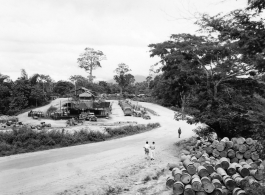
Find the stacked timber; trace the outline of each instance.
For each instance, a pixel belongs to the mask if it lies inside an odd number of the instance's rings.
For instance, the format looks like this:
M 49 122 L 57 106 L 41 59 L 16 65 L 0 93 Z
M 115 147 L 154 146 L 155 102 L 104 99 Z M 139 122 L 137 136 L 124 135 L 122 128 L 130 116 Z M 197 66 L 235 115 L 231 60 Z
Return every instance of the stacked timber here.
M 246 195 L 245 189 L 250 186 L 256 187 L 260 185 L 261 180 L 264 179 L 262 172 L 263 167 L 259 165 L 257 168 L 252 166 L 245 161 L 239 162 L 232 162 L 230 158 L 225 157 L 217 158 L 210 157 L 210 155 L 204 151 L 199 153 L 188 155 L 182 153 L 180 157 L 181 162 L 177 163 L 169 164 L 169 168 L 172 172 L 172 176 L 167 179 L 166 184 L 167 187 L 173 190 L 173 194 L 180 195 L 182 194 L 187 195 L 205 195 L 209 194 L 218 195 Z M 227 145 L 219 147 L 225 149 Z
M 200 147 L 194 148 L 193 149 L 193 153 L 197 153 L 199 152 L 201 153 L 205 151 L 208 155 L 218 159 L 221 158 L 226 158 L 230 159 L 231 162 L 238 163 L 245 162 L 254 168 L 256 168 L 261 164 L 261 160 L 259 158 L 258 150 L 260 150 L 262 146 L 255 140 L 248 138 L 246 139 L 241 137 L 239 138 L 233 138 L 230 140 L 227 138 L 223 138 L 221 141 L 215 140 L 212 143 L 207 141 L 202 141 L 202 145 Z

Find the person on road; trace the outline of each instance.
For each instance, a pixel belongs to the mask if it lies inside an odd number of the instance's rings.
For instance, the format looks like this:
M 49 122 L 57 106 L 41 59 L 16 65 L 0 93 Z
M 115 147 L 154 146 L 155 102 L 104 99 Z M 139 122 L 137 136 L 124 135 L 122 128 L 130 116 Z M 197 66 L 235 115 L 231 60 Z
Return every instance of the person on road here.
M 148 159 L 149 157 L 149 153 L 150 147 L 148 143 L 148 142 L 147 140 L 145 146 L 144 144 L 145 158 Z
M 150 156 L 151 160 L 154 160 L 155 154 L 155 142 L 153 142 L 153 143 L 150 147 Z
M 179 126 L 178 133 L 180 139 L 181 132 L 181 128 Z

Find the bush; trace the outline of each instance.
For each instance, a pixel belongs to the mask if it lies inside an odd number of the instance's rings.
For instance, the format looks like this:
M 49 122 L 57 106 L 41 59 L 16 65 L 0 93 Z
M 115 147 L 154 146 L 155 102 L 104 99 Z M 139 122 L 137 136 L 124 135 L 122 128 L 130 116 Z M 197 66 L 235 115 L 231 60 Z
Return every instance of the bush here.
M 59 147 L 63 147 L 72 146 L 78 144 L 88 143 L 93 142 L 105 141 L 106 139 L 113 138 L 118 136 L 122 136 L 135 134 L 144 131 L 153 129 L 158 127 L 161 125 L 158 123 L 152 123 L 145 125 L 138 125 L 132 126 L 132 125 L 115 128 L 107 128 L 106 130 L 108 134 L 97 131 L 91 131 L 84 129 L 80 131 L 76 132 L 72 134 L 67 133 L 63 133 L 55 130 L 47 132 L 43 131 L 35 131 L 30 128 L 25 126 L 21 127 L 10 132 L 0 132 L 0 156 L 4 156 L 21 153 L 28 152 L 43 150 Z

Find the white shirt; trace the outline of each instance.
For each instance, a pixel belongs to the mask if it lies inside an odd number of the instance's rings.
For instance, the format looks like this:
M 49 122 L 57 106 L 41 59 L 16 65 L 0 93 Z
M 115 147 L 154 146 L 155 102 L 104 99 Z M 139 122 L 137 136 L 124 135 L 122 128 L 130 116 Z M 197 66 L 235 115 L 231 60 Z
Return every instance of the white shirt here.
M 145 144 L 144 148 L 149 149 L 150 148 L 149 144 Z

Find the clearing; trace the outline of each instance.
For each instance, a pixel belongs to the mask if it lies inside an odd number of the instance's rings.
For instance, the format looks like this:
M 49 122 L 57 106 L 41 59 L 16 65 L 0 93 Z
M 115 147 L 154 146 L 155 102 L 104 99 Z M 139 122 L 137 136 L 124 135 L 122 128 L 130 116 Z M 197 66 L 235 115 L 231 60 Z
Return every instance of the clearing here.
M 106 190 L 110 192 L 115 190 L 121 194 L 170 194 L 165 188 L 165 179 L 163 175 L 157 179 L 151 179 L 149 182 L 148 175 L 152 177 L 157 174 L 164 168 L 166 168 L 167 163 L 177 161 L 177 150 L 174 144 L 179 140 L 177 130 L 180 126 L 182 129 L 181 139 L 189 137 L 193 135 L 192 129 L 196 126 L 187 124 L 185 121 L 175 121 L 173 118 L 175 112 L 161 106 L 149 103 L 140 103 L 140 104 L 157 112 L 161 116 L 155 116 L 151 115 L 152 120 L 145 120 L 141 118 L 131 117 L 124 117 L 115 100 L 113 107 L 113 115 L 110 120 L 100 119 L 103 122 L 128 121 L 136 121 L 139 123 L 160 122 L 161 127 L 154 130 L 139 134 L 122 138 L 101 142 L 57 149 L 10 156 L 0 158 L 0 190 L 2 195 L 10 195 L 23 194 L 27 195 L 66 194 L 106 194 Z M 146 140 L 156 142 L 156 160 L 151 162 L 145 159 L 143 147 Z M 24 113 L 18 117 L 21 121 L 30 119 Z M 60 122 L 64 125 L 63 121 L 54 121 Z M 115 188 L 111 190 L 110 186 Z M 51 123 L 50 120 L 46 123 Z M 143 180 L 147 181 L 144 184 Z

